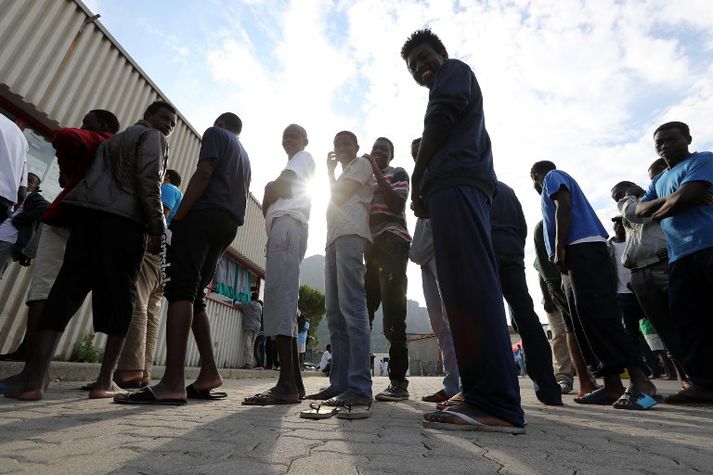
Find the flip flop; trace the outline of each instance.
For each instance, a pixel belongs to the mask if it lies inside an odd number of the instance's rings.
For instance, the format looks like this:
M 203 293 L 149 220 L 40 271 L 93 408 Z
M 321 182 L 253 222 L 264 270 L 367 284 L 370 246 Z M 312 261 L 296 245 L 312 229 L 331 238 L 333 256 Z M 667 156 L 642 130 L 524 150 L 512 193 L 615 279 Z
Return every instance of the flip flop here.
M 611 405 L 618 400 L 607 396 L 603 388 L 601 388 L 586 394 L 581 397 L 575 397 L 574 400 L 575 403 L 586 405 Z
M 429 428 L 439 430 L 462 431 L 471 431 L 492 432 L 516 434 L 521 434 L 525 433 L 525 427 L 507 426 L 494 426 L 484 424 L 469 416 L 456 411 L 451 408 L 447 408 L 443 410 L 424 415 L 424 417 L 444 414 L 455 417 L 465 422 L 465 424 L 442 422 L 430 421 L 423 418 L 422 422 L 423 428 Z
M 352 420 L 369 418 L 370 414 L 371 404 L 367 405 L 353 405 L 349 403 L 346 403 L 342 406 L 334 408 L 337 410 L 337 419 L 343 419 Z
M 276 405 L 297 404 L 301 403 L 301 399 L 283 399 L 276 395 L 272 393 L 267 392 L 265 393 L 258 393 L 253 396 L 247 397 L 243 400 L 242 405 L 255 405 L 259 406 Z
M 195 387 L 195 382 L 186 387 L 187 399 L 212 400 L 219 400 L 226 399 L 228 396 L 226 392 L 212 391 L 213 390 L 204 391 L 200 390 Z
M 113 399 L 115 403 L 123 404 L 146 405 L 184 405 L 188 401 L 185 399 L 158 399 L 150 386 L 140 390 L 140 391 L 125 395 L 117 396 Z
M 441 403 L 446 401 L 450 398 L 443 389 L 442 389 L 437 392 L 430 395 L 424 396 L 420 399 L 425 402 L 437 403 Z
M 310 419 L 314 419 L 316 420 L 329 418 L 333 416 L 338 413 L 337 407 L 327 406 L 322 405 L 324 404 L 318 403 L 313 402 L 309 404 L 310 409 L 301 411 L 300 416 L 301 418 Z
M 462 396 L 453 396 L 447 400 L 440 403 L 437 403 L 436 408 L 436 409 L 440 411 L 444 410 L 449 407 L 454 406 L 461 403 L 465 401 L 464 397 Z
M 616 409 L 629 410 L 646 410 L 663 401 L 662 397 L 657 395 L 653 396 L 650 396 L 640 391 L 627 389 L 623 395 L 611 405 Z
M 10 392 L 16 392 L 20 389 L 19 388 L 7 385 L 3 383 L 0 383 L 0 394 L 4 394 Z

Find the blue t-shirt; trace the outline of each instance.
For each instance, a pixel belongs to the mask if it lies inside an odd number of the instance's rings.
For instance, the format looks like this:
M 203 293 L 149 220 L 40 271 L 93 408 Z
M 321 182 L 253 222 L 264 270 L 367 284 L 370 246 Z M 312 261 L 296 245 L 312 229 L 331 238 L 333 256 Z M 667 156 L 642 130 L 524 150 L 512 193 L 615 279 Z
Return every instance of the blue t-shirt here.
M 297 337 L 297 341 L 301 343 L 306 343 L 308 335 L 309 326 L 309 322 L 305 322 L 305 326 L 304 331 L 298 333 Z
M 199 157 L 199 161 L 206 160 L 212 160 L 214 169 L 208 185 L 204 193 L 192 208 L 197 210 L 202 209 L 217 208 L 227 210 L 237 221 L 239 225 L 243 225 L 251 175 L 251 169 L 248 155 L 235 135 L 227 130 L 217 127 L 210 127 L 203 134 Z
M 570 194 L 572 221 L 565 245 L 569 245 L 586 238 L 601 237 L 604 241 L 608 236 L 608 234 L 576 181 L 568 174 L 559 170 L 552 170 L 545 176 L 541 198 L 541 203 L 545 233 L 546 237 L 545 242 L 549 257 L 554 256 L 555 248 L 556 222 L 555 217 L 556 205 L 552 198 L 561 188 L 567 189 Z
M 161 187 L 162 203 L 171 210 L 166 220 L 167 227 L 170 224 L 172 219 L 177 211 L 183 196 L 179 188 L 172 184 L 168 183 L 164 183 Z
M 660 222 L 661 228 L 667 238 L 668 246 L 669 261 L 672 262 L 694 252 L 713 247 L 713 206 L 707 205 L 696 205 L 688 208 L 670 217 L 664 219 Z M 713 193 L 713 152 L 694 152 L 690 157 L 655 177 L 641 201 L 649 201 L 667 196 L 678 190 L 683 184 L 694 181 L 704 181 L 708 183 L 708 192 Z

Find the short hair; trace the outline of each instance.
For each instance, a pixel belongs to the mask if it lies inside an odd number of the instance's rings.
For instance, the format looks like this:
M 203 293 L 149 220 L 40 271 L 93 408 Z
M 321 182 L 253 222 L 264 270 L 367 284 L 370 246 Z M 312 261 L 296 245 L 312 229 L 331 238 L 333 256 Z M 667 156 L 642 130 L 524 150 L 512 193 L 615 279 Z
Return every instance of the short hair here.
M 390 149 L 392 158 L 394 157 L 394 146 L 391 140 L 385 137 L 379 137 L 375 140 L 378 141 L 383 141 L 389 144 Z
M 115 134 L 119 131 L 120 127 L 120 123 L 118 119 L 115 114 L 110 111 L 102 109 L 96 109 L 89 112 L 94 114 L 99 120 L 103 125 L 103 131 Z
M 226 112 L 221 114 L 218 118 L 218 120 L 221 120 L 224 124 L 226 128 L 238 135 L 241 133 L 243 124 L 240 118 L 234 113 L 230 112 Z
M 668 168 L 668 165 L 664 158 L 660 158 L 656 160 L 649 166 L 648 171 L 653 171 L 651 170 L 657 171 L 656 176 L 664 170 Z
M 331 344 L 327 344 L 326 346 L 326 350 L 329 351 L 331 351 Z
M 352 132 L 350 131 L 344 130 L 335 134 L 335 138 L 341 135 L 346 135 L 351 137 L 352 139 L 353 137 L 354 142 L 358 144 L 358 140 L 356 135 Z
M 686 137 L 690 137 L 690 130 L 688 125 L 682 122 L 676 121 L 671 121 L 661 125 L 653 132 L 654 137 L 658 132 L 662 130 L 673 129 L 678 129 Z
M 144 113 L 144 117 L 149 115 L 153 115 L 159 112 L 163 108 L 176 115 L 176 110 L 174 106 L 173 106 L 167 102 L 161 100 L 157 100 L 148 106 Z
M 550 161 L 545 160 L 543 161 L 539 161 L 534 164 L 531 169 L 531 175 L 537 173 L 546 173 L 556 169 L 556 165 Z
M 632 183 L 634 182 L 624 180 L 619 182 L 613 186 L 611 191 L 625 186 L 626 187 L 637 186 L 636 183 Z
M 252 301 L 256 301 L 260 298 L 259 297 L 258 293 L 253 291 L 251 294 L 251 299 Z
M 418 138 L 413 139 L 411 143 L 412 146 L 416 144 L 417 143 L 421 144 L 419 143 L 422 141 L 422 137 L 418 137 Z
M 403 60 L 407 60 L 408 56 L 413 49 L 422 44 L 426 43 L 432 47 L 438 54 L 448 54 L 444 45 L 438 36 L 433 33 L 430 29 L 426 28 L 427 29 L 417 30 L 411 34 L 403 45 L 401 51 L 401 56 Z
M 170 183 L 175 186 L 178 187 L 180 186 L 182 182 L 182 178 L 180 174 L 175 170 L 171 169 L 167 169 L 165 173 L 165 174 L 169 179 Z
M 298 124 L 292 123 L 293 124 L 289 124 L 286 128 L 288 128 L 292 127 L 297 129 L 302 135 L 306 142 L 307 140 L 308 142 L 308 138 L 307 134 L 306 129 Z
M 42 181 L 38 175 L 34 173 L 30 172 L 28 172 L 28 182 L 31 177 L 34 177 L 37 182 L 38 186 L 40 185 Z

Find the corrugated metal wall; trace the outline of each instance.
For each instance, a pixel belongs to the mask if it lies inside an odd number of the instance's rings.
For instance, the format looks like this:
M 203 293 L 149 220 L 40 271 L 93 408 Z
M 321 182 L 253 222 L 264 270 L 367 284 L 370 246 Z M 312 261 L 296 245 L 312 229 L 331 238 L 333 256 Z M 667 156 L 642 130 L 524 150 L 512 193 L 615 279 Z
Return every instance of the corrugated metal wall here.
M 102 108 L 114 111 L 124 127 L 138 121 L 146 106 L 156 99 L 168 100 L 102 26 L 89 20 L 91 12 L 78 0 L 0 0 L 0 83 L 6 86 L 14 96 L 19 96 L 24 106 L 29 106 L 39 112 L 47 126 L 73 127 L 79 125 L 84 114 L 91 109 Z M 0 352 L 15 348 L 22 336 L 27 312 L 24 303 L 30 278 L 28 270 L 12 264 L 0 283 Z M 263 273 L 266 240 L 263 218 L 259 203 L 251 195 L 246 212 L 246 219 L 231 247 L 234 252 Z M 178 124 L 169 139 L 171 153 L 169 166 L 188 179 L 194 170 L 200 146 L 200 135 L 179 112 Z M 74 342 L 91 329 L 91 311 L 88 301 L 70 324 L 58 348 L 58 357 L 68 358 Z M 224 338 L 239 330 L 238 312 L 225 306 L 213 307 L 217 320 L 226 319 L 231 311 L 234 328 L 226 322 L 221 323 Z M 221 349 L 221 361 L 236 361 L 235 349 Z M 104 338 L 97 336 L 96 343 L 103 346 Z M 240 342 L 237 336 L 230 344 Z

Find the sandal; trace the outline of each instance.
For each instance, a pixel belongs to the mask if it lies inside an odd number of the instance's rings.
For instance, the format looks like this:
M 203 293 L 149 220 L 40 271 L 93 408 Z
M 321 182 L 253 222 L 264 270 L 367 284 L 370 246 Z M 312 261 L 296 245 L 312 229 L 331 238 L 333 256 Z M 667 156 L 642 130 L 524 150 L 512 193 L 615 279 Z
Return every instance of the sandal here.
M 424 414 L 422 422 L 423 427 L 438 430 L 495 432 L 515 434 L 520 434 L 525 433 L 525 427 L 509 426 L 487 425 L 465 414 L 458 412 L 453 407 L 440 411 Z
M 442 389 L 435 393 L 422 397 L 421 400 L 425 402 L 437 403 L 441 403 L 446 401 L 450 398 L 445 391 Z
M 310 409 L 301 411 L 300 416 L 301 418 L 318 420 L 322 419 L 326 419 L 331 417 L 337 414 L 338 408 L 331 406 L 324 406 L 322 403 L 312 402 L 309 405 Z
M 259 406 L 274 405 L 299 404 L 301 402 L 299 398 L 295 399 L 287 399 L 283 398 L 279 395 L 268 392 L 263 393 L 258 393 L 253 396 L 247 397 L 243 400 L 242 405 L 255 405 Z
M 631 389 L 627 389 L 623 395 L 611 405 L 616 409 L 631 410 L 646 410 L 663 401 L 662 397 L 657 395 L 651 396 L 644 393 L 638 390 Z
M 342 406 L 337 408 L 337 419 L 346 419 L 350 420 L 370 418 L 370 414 L 371 404 L 365 405 L 353 405 L 347 402 Z
M 228 395 L 224 392 L 210 390 L 206 391 L 204 390 L 200 390 L 195 386 L 195 382 L 186 387 L 186 393 L 188 399 L 213 400 L 219 400 L 226 399 Z
M 452 406 L 459 404 L 466 401 L 462 393 L 458 393 L 447 400 L 436 405 L 436 409 L 440 411 Z

